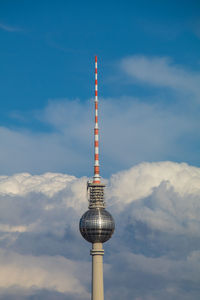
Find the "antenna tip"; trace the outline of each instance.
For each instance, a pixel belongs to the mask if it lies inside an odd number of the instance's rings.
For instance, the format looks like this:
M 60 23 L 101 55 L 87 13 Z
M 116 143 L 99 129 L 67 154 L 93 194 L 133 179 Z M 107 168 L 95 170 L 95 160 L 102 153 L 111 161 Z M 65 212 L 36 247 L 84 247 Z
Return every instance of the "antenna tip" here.
M 97 56 L 95 56 L 95 62 L 97 62 Z

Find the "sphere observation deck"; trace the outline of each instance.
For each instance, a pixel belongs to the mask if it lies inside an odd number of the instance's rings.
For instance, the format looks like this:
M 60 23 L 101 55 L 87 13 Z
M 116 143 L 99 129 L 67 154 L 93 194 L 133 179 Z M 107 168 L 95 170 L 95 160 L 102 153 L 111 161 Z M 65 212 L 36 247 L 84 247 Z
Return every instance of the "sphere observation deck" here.
M 94 209 L 90 209 L 84 213 L 80 220 L 79 227 L 81 234 L 85 240 L 86 240 L 91 243 L 96 243 L 98 242 L 103 243 L 109 240 L 111 237 L 114 231 L 115 227 L 114 219 L 113 218 L 109 212 L 103 208 L 92 208 Z

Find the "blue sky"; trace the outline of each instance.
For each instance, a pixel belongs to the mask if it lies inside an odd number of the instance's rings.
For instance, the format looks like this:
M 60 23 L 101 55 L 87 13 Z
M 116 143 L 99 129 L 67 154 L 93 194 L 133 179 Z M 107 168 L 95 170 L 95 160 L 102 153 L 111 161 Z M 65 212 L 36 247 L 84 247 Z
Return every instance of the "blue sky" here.
M 112 67 L 122 58 L 131 55 L 170 56 L 176 63 L 183 64 L 187 68 L 198 71 L 199 57 L 199 1 L 145 1 L 109 1 L 98 4 L 93 1 L 79 2 L 65 1 L 1 1 L 1 80 L 2 84 L 1 97 L 6 100 L 1 102 L 1 110 L 9 111 L 14 109 L 21 110 L 37 109 L 45 106 L 49 98 L 75 98 L 88 99 L 91 95 L 93 86 L 91 70 L 94 55 L 98 54 L 102 64 L 100 71 L 102 82 L 106 81 L 108 75 L 114 75 Z M 115 84 L 107 84 L 101 91 L 102 96 L 116 96 Z M 121 94 L 127 93 L 126 86 L 120 89 Z
M 88 243 L 82 239 L 78 227 L 80 217 L 87 209 L 86 182 L 93 174 L 94 78 L 94 56 L 98 54 L 100 150 L 101 176 L 107 179 L 106 198 L 107 207 L 116 221 L 116 230 L 111 240 L 105 244 L 104 270 L 106 300 L 124 299 L 145 300 L 199 300 L 200 256 L 200 171 L 199 151 L 200 147 L 200 20 L 200 5 L 199 1 L 55 1 L 1 1 L 0 3 L 0 208 L 0 300 L 44 300 L 85 300 L 90 298 L 91 264 Z
M 199 1 L 102 1 L 98 3 L 93 1 L 0 1 L 0 61 L 1 69 L 0 73 L 1 87 L 0 92 L 1 104 L 0 111 L 2 143 L 2 159 L 0 159 L 0 174 L 10 174 L 16 172 L 27 171 L 35 174 L 47 171 L 66 172 L 79 176 L 90 175 L 93 158 L 89 155 L 92 151 L 93 108 L 90 103 L 94 93 L 94 54 L 99 56 L 99 94 L 102 99 L 101 109 L 107 111 L 107 116 L 101 113 L 101 161 L 104 166 L 102 175 L 107 178 L 111 173 L 131 166 L 142 161 L 156 161 L 163 160 L 184 161 L 194 165 L 199 165 L 198 151 L 199 147 L 199 125 L 198 121 L 199 103 L 199 91 L 198 86 L 200 62 L 199 58 L 200 46 Z M 121 132 L 110 138 L 106 134 L 110 134 L 115 125 L 106 121 L 106 118 L 115 120 L 120 126 Z M 124 122 L 130 109 L 134 110 L 134 104 L 138 112 L 125 127 Z M 143 119 L 144 127 L 137 123 L 136 118 Z M 75 129 L 77 121 L 84 122 L 79 129 Z M 138 73 L 148 70 L 147 78 Z M 57 125 L 62 110 L 62 124 Z M 159 141 L 156 149 L 155 139 L 156 135 Z M 111 155 L 111 144 L 116 147 Z M 55 115 L 47 116 L 49 109 Z M 155 125 L 157 116 L 160 121 Z M 73 117 L 69 111 L 74 111 Z M 70 115 L 74 120 L 69 121 Z M 155 77 L 161 81 L 151 79 Z M 86 126 L 86 119 L 90 120 Z M 85 117 L 81 116 L 82 110 Z M 144 151 L 149 146 L 149 151 Z M 172 134 L 170 138 L 169 130 Z

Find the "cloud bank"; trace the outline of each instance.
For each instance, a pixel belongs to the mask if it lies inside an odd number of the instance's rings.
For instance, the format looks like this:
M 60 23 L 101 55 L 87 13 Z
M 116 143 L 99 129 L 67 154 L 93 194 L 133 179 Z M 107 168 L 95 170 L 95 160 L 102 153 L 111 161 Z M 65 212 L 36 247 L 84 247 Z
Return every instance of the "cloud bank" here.
M 116 231 L 111 240 L 105 244 L 105 299 L 113 300 L 119 297 L 125 300 L 130 298 L 146 300 L 171 299 L 198 299 L 199 295 L 200 257 L 200 196 L 200 169 L 184 163 L 167 162 L 143 163 L 126 170 L 113 174 L 109 180 L 106 193 L 108 210 L 113 214 L 116 222 Z M 22 173 L 9 176 L 0 176 L 0 299 L 31 299 L 35 297 L 39 299 L 89 299 L 91 268 L 89 252 L 90 246 L 80 235 L 78 229 L 79 218 L 87 208 L 86 185 L 87 178 L 78 178 L 74 176 L 57 173 L 48 173 L 41 175 L 31 175 L 27 173 Z
M 142 161 L 150 161 L 171 159 L 177 161 L 185 161 L 189 158 L 191 163 L 195 164 L 198 160 L 198 153 L 194 150 L 198 146 L 199 136 L 199 118 L 188 110 L 187 114 L 182 112 L 178 108 L 171 110 L 170 106 L 160 105 L 158 103 L 142 102 L 135 98 L 123 97 L 125 98 L 113 99 L 111 98 L 101 99 L 100 112 L 100 151 L 101 159 L 104 163 L 104 177 Z M 93 161 L 92 153 L 93 143 L 93 105 L 92 101 L 88 101 L 83 104 L 78 100 L 70 101 L 66 99 L 62 101 L 50 101 L 47 107 L 43 110 L 35 114 L 35 119 L 47 126 L 48 130 L 41 132 L 36 132 L 19 128 L 12 128 L 0 127 L 0 138 L 2 142 L 0 146 L 1 155 L 0 160 L 0 174 L 10 174 L 29 171 L 34 174 L 42 173 L 51 171 L 56 172 L 64 172 L 78 176 L 85 174 L 91 174 L 91 168 Z M 112 133 L 117 131 L 117 135 Z

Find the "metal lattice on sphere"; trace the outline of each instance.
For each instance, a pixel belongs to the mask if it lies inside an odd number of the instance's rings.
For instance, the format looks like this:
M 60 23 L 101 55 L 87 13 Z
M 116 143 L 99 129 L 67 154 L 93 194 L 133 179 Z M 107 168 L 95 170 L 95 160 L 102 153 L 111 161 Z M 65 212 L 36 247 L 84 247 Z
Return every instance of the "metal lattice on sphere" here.
M 103 243 L 109 240 L 114 232 L 115 226 L 114 220 L 110 213 L 106 210 L 102 208 L 93 208 L 95 209 L 90 209 L 84 213 L 84 214 L 80 220 L 79 228 L 82 235 L 88 242 L 94 243 L 99 242 Z

